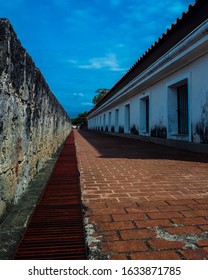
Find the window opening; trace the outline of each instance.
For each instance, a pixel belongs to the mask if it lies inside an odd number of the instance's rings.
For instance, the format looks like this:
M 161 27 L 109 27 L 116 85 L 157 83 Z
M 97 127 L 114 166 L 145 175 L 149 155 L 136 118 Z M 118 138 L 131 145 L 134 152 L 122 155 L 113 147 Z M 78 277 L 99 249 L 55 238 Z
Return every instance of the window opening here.
M 187 84 L 177 88 L 178 110 L 177 108 L 178 116 L 178 133 L 181 134 L 188 134 L 188 93 Z

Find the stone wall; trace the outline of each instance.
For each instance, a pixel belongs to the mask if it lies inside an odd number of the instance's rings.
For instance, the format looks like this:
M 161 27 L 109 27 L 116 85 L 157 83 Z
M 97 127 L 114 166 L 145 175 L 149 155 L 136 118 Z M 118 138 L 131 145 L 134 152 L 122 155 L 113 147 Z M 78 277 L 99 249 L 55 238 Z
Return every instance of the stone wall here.
M 37 69 L 31 58 L 22 46 L 15 33 L 11 25 L 7 19 L 0 19 L 0 217 L 4 213 L 5 207 L 16 203 L 27 188 L 28 184 L 37 172 L 42 168 L 45 161 L 51 157 L 66 138 L 71 129 L 71 125 L 70 120 L 62 107 L 50 90 L 39 69 Z

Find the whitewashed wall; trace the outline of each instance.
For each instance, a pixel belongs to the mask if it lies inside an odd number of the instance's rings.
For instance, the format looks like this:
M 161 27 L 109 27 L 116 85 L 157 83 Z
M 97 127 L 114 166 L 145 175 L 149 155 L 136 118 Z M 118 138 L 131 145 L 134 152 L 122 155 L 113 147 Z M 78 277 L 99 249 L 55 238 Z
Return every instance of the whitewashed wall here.
M 155 70 L 149 72 L 150 74 L 143 73 L 118 92 L 114 97 L 108 100 L 89 116 L 88 123 L 90 129 L 94 129 L 118 133 L 137 134 L 149 137 L 155 137 L 187 141 L 197 143 L 208 143 L 208 52 L 208 37 L 207 32 L 208 22 L 205 22 L 194 32 L 178 45 L 169 52 L 166 57 L 161 58 L 161 61 L 155 63 L 151 68 Z M 188 95 L 188 134 L 177 134 L 177 88 L 187 83 Z M 149 103 L 149 120 L 147 121 L 146 116 L 145 112 L 148 101 Z M 102 121 L 97 123 L 96 121 L 101 117 Z M 147 122 L 150 124 L 147 130 Z M 130 117 L 127 111 L 130 110 Z M 104 114 L 105 116 L 105 125 L 104 122 Z

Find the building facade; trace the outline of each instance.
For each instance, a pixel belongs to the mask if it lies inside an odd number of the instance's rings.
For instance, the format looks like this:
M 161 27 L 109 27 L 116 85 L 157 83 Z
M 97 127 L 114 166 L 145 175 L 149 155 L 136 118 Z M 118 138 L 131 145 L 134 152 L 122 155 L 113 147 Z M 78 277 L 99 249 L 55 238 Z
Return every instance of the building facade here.
M 177 140 L 184 143 L 208 144 L 208 1 L 201 0 L 189 6 L 189 10 L 174 24 L 158 40 L 113 87 L 88 114 L 88 128 L 96 130 L 135 135 L 157 142 L 170 144 Z M 163 141 L 156 141 L 156 139 L 163 139 Z

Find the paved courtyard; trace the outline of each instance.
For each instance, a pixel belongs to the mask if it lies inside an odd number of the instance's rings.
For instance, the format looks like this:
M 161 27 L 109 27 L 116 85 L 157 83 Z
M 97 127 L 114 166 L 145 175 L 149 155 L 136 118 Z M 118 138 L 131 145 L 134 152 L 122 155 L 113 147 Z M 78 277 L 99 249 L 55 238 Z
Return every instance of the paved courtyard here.
M 170 259 L 174 260 L 181 259 L 208 259 L 208 156 L 180 150 L 132 139 L 117 137 L 83 130 L 75 131 L 77 155 L 79 167 L 83 202 L 85 213 L 85 219 L 87 235 L 91 259 L 130 259 L 134 260 L 145 259 Z

